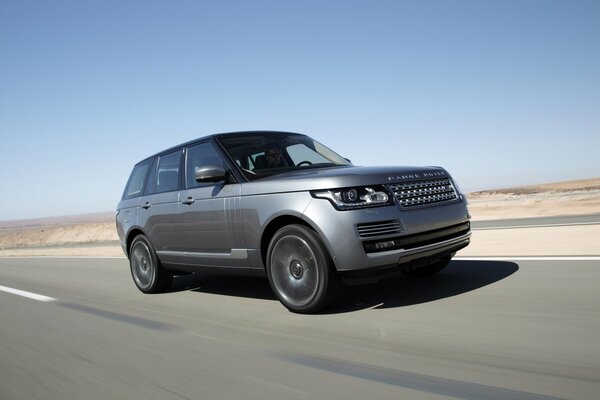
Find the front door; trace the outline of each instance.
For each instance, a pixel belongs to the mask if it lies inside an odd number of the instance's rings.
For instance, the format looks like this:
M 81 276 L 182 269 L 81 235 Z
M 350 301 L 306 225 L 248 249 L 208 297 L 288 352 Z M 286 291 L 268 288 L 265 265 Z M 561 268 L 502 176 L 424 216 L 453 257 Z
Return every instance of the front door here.
M 185 189 L 180 192 L 180 227 L 181 231 L 178 236 L 181 241 L 180 245 L 186 249 L 185 260 L 189 265 L 243 267 L 248 265 L 240 214 L 241 210 L 240 202 L 241 185 L 237 183 L 214 182 L 195 182 L 195 169 L 207 166 L 218 166 L 227 169 L 226 164 L 210 142 L 205 142 L 189 147 L 186 151 L 185 176 Z

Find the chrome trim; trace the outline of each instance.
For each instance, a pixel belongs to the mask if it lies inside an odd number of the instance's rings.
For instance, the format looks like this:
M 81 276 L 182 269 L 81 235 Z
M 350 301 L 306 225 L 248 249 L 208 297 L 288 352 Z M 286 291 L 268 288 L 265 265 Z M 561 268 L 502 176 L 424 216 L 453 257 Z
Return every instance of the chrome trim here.
M 232 249 L 230 253 L 220 253 L 198 252 L 191 252 L 169 251 L 158 251 L 156 252 L 159 256 L 163 256 L 186 257 L 201 258 L 224 259 L 246 259 L 248 255 L 247 253 L 247 249 Z
M 414 207 L 446 203 L 452 201 L 460 200 L 459 194 L 450 178 L 438 178 L 440 179 L 420 180 L 399 183 L 387 184 L 388 188 L 392 191 L 397 202 L 401 208 L 410 208 Z
M 388 220 L 386 221 L 381 221 L 370 223 L 363 223 L 356 225 L 357 230 L 360 238 L 368 239 L 374 237 L 394 234 L 398 234 L 403 232 L 403 228 L 401 222 L 398 220 Z

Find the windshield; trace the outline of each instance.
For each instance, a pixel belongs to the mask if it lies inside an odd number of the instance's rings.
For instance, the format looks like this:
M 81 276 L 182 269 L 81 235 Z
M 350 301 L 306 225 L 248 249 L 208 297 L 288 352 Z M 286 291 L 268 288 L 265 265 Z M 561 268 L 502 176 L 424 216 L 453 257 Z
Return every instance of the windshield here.
M 231 158 L 238 166 L 247 179 L 251 180 L 284 172 L 338 166 L 350 166 L 350 162 L 318 142 L 307 136 L 298 134 L 269 132 L 252 132 L 248 133 L 220 135 L 217 139 Z

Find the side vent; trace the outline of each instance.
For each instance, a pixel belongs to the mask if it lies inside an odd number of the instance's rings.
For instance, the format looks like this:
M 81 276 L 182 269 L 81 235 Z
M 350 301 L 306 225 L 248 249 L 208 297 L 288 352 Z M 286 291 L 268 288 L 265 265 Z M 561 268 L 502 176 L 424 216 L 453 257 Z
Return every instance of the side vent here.
M 360 238 L 369 238 L 377 236 L 396 234 L 399 234 L 403 232 L 402 226 L 399 220 L 389 220 L 387 221 L 382 221 L 371 223 L 364 223 L 356 225 Z

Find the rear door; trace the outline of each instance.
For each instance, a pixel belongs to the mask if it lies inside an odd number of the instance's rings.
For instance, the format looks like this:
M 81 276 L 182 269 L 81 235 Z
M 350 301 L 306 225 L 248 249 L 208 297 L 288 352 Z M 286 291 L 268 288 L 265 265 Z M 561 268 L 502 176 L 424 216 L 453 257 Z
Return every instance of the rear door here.
M 181 168 L 183 150 L 180 149 L 157 157 L 150 171 L 143 196 L 140 201 L 139 218 L 140 225 L 144 230 L 162 261 L 169 262 L 175 262 L 180 258 L 177 253 L 184 250 L 178 238 L 179 210 L 179 200 L 182 177 Z

